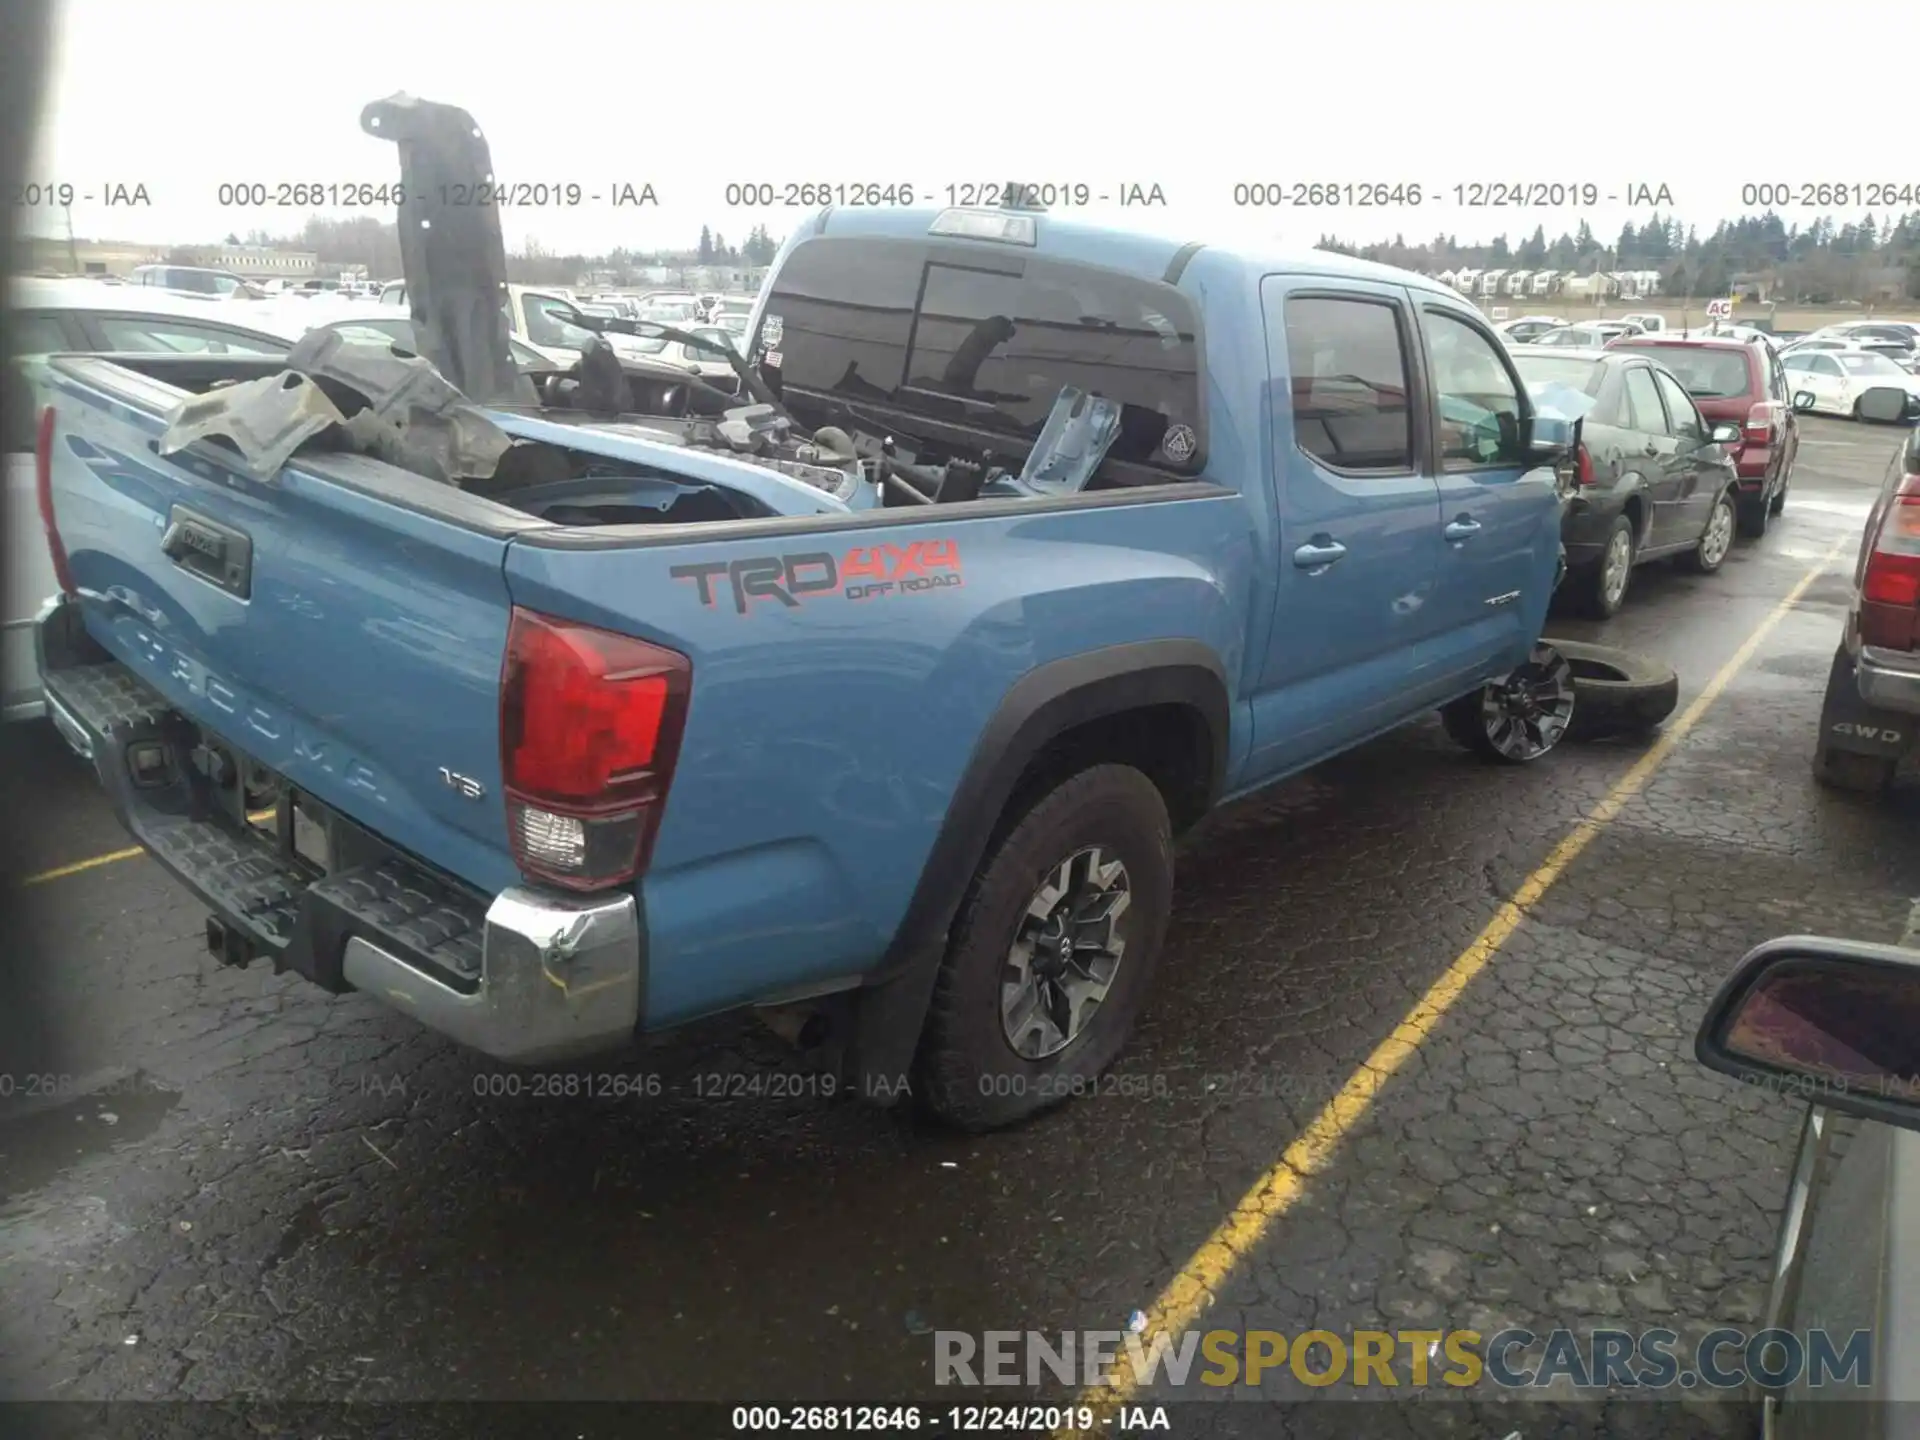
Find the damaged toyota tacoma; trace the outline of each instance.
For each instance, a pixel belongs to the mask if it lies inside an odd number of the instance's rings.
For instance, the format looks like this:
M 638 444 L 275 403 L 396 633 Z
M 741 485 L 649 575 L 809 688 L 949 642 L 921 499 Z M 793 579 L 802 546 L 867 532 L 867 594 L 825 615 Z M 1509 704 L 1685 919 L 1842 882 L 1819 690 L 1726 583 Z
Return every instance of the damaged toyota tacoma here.
M 49 710 L 141 844 L 208 907 L 207 942 L 229 964 L 266 960 L 334 992 L 360 991 L 492 1057 L 537 1065 L 622 1049 L 638 1034 L 749 1006 L 841 1067 L 851 1089 L 914 1096 L 951 1124 L 984 1129 L 1030 1114 L 1113 1062 L 1146 998 L 1169 922 L 1175 838 L 1214 808 L 1437 708 L 1456 740 L 1498 762 L 1532 761 L 1557 743 L 1574 703 L 1567 665 L 1538 640 L 1556 575 L 1569 420 L 1537 412 L 1500 343 L 1468 304 L 1419 276 L 1322 253 L 1290 260 L 1093 228 L 1032 210 L 824 211 L 785 242 L 753 313 L 739 392 L 638 414 L 617 357 L 597 338 L 582 353 L 565 403 L 521 387 L 499 312 L 506 267 L 495 213 L 433 206 L 438 180 L 490 174 L 485 140 L 466 112 L 398 96 L 367 107 L 362 127 L 399 147 L 402 245 L 419 354 L 316 335 L 288 357 L 55 357 L 38 434 L 37 487 L 61 589 L 37 623 Z

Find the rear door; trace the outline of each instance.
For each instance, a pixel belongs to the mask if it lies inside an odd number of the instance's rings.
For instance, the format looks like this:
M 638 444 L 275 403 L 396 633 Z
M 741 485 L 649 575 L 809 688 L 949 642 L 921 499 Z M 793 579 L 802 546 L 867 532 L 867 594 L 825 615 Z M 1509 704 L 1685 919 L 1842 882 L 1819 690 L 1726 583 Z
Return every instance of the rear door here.
M 1466 665 L 1482 665 L 1507 654 L 1518 664 L 1535 636 L 1527 631 L 1541 620 L 1559 547 L 1561 499 L 1553 469 L 1528 463 L 1524 446 L 1531 410 L 1509 356 L 1476 315 L 1424 298 L 1420 302 L 1420 328 L 1431 384 L 1429 402 L 1442 517 L 1430 540 L 1436 559 L 1436 621 Z
M 1712 506 L 1727 472 L 1721 448 L 1709 445 L 1707 423 L 1683 386 L 1665 370 L 1655 370 L 1654 377 L 1665 402 L 1674 449 L 1664 463 L 1675 475 L 1672 543 L 1693 543 L 1704 532 Z
M 179 391 L 102 361 L 70 356 L 54 362 L 48 390 L 56 414 L 53 507 L 90 633 L 179 709 L 287 782 L 457 877 L 494 890 L 513 882 L 500 791 L 498 683 L 510 611 L 503 569 L 508 538 L 535 523 L 452 487 L 353 455 L 304 455 L 264 483 L 240 470 L 232 453 L 205 441 L 169 457 L 154 448 Z M 478 796 L 446 779 L 447 774 L 476 782 Z
M 1275 617 L 1255 708 L 1254 772 L 1268 774 L 1294 766 L 1382 725 L 1419 697 L 1409 694 L 1409 649 L 1433 633 L 1434 541 L 1439 524 L 1438 488 L 1424 464 L 1426 449 L 1414 320 L 1405 290 L 1395 286 L 1270 275 L 1261 284 L 1271 382 L 1271 474 L 1280 515 Z

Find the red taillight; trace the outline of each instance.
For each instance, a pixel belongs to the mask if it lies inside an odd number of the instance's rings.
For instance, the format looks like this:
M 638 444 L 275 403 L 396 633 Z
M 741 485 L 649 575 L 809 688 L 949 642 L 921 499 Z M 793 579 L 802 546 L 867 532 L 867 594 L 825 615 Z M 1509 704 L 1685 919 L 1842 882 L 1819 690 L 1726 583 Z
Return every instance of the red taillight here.
M 667 795 L 686 715 L 692 666 L 685 656 L 631 636 L 514 608 L 502 672 L 502 768 L 510 843 L 522 872 L 564 887 L 587 890 L 628 882 L 645 868 Z
M 1744 440 L 1748 443 L 1769 444 L 1773 441 L 1775 429 L 1775 410 L 1773 402 L 1756 402 L 1751 408 L 1744 425 Z
M 1860 631 L 1863 644 L 1906 651 L 1914 645 L 1916 621 L 1920 619 L 1920 476 L 1905 477 L 1894 497 L 1888 504 L 1867 557 L 1861 581 Z
M 1587 446 L 1583 443 L 1576 448 L 1576 472 L 1578 484 L 1584 487 L 1593 485 L 1597 482 L 1592 458 Z
M 55 578 L 61 594 L 70 594 L 75 591 L 66 550 L 58 532 L 54 513 L 52 493 L 52 461 L 56 417 L 54 407 L 43 407 L 39 419 L 36 439 L 35 476 L 37 504 Z

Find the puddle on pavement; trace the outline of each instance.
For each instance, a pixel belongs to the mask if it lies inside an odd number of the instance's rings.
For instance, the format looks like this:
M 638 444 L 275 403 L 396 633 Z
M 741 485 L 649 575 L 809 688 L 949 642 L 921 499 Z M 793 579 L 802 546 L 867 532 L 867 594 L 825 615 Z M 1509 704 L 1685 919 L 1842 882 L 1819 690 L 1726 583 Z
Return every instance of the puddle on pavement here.
M 0 1117 L 0 1224 L 4 1224 L 15 1202 L 50 1183 L 68 1169 L 85 1160 L 139 1140 L 153 1133 L 180 1098 L 179 1092 L 162 1088 L 140 1075 L 131 1079 L 12 1118 Z

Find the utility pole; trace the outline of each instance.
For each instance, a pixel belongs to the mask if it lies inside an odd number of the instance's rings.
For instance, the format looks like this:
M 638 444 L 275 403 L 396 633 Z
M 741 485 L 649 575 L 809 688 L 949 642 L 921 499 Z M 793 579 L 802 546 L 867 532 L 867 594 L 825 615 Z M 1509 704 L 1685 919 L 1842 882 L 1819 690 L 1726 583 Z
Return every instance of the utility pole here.
M 77 244 L 74 234 L 71 215 L 71 203 L 63 206 L 71 272 L 77 276 L 82 272 L 77 250 Z

